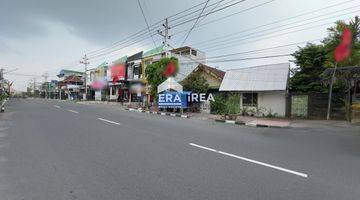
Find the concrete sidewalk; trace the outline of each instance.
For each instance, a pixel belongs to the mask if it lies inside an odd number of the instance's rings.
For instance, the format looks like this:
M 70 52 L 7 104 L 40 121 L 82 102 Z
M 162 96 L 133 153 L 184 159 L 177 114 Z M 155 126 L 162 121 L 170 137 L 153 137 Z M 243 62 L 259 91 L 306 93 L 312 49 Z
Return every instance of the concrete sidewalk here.
M 89 104 L 87 105 L 96 104 L 102 104 L 106 105 L 119 106 L 125 110 L 137 112 L 145 112 L 164 115 L 170 116 L 186 116 L 186 118 L 191 118 L 201 120 L 205 120 L 214 121 L 232 124 L 247 125 L 247 126 L 260 127 L 285 128 L 291 127 L 294 128 L 298 128 L 323 127 L 321 128 L 328 127 L 343 127 L 356 126 L 356 124 L 352 124 L 346 121 L 334 120 L 326 121 L 328 120 L 308 120 L 296 119 L 274 118 L 262 118 L 246 116 L 237 116 L 235 120 L 224 120 L 222 115 L 218 115 L 202 113 L 184 113 L 184 115 L 181 115 L 177 113 L 162 112 L 150 111 L 144 111 L 140 109 L 132 108 L 127 104 L 125 104 L 118 102 L 96 101 L 79 101 L 76 103 L 83 104 Z
M 237 116 L 235 120 L 224 120 L 223 117 L 224 116 L 211 114 L 196 113 L 192 113 L 190 117 L 203 120 L 209 119 L 207 120 L 212 120 L 220 122 L 235 124 L 239 124 L 251 126 L 262 127 L 277 127 L 281 128 L 290 127 L 291 123 L 291 120 L 286 119 L 268 118 L 260 118 L 245 116 Z

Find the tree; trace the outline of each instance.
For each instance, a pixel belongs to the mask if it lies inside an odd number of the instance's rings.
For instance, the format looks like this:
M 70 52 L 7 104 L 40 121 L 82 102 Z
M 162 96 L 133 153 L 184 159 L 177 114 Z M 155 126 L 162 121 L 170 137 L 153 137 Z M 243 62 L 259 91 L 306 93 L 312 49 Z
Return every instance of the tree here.
M 183 89 L 187 91 L 191 91 L 195 93 L 205 93 L 207 92 L 209 88 L 209 84 L 208 84 L 206 79 L 198 73 L 192 73 L 182 81 Z
M 334 55 L 334 51 L 337 45 L 339 45 L 341 38 L 342 33 L 345 27 L 349 28 L 352 33 L 352 40 L 353 42 L 350 56 L 347 59 L 340 63 L 338 63 L 338 67 L 349 66 L 359 66 L 360 64 L 360 20 L 358 16 L 355 17 L 355 18 L 351 20 L 347 23 L 343 21 L 339 21 L 335 22 L 335 26 L 328 28 L 328 36 L 322 41 L 327 51 L 327 57 L 328 61 L 326 64 L 327 67 L 333 67 L 335 64 Z
M 298 67 L 292 70 L 292 76 L 290 79 L 290 88 L 292 91 L 307 92 L 328 92 L 326 88 L 324 88 L 322 84 L 325 79 L 329 81 L 329 77 L 324 77 L 323 74 L 326 68 L 334 67 L 335 63 L 334 56 L 334 50 L 340 41 L 342 33 L 345 27 L 349 28 L 351 30 L 353 37 L 353 42 L 351 54 L 349 58 L 338 64 L 338 67 L 349 66 L 360 66 L 360 18 L 357 16 L 346 24 L 344 21 L 337 21 L 333 27 L 328 28 L 328 35 L 322 42 L 322 44 L 317 45 L 309 43 L 303 48 L 300 47 L 296 52 L 292 54 L 295 58 L 294 62 Z M 334 91 L 340 91 L 344 90 L 344 83 L 338 80 L 334 85 Z
M 298 66 L 291 70 L 292 76 L 290 80 L 290 90 L 294 91 L 303 92 L 322 92 L 323 88 L 321 80 L 321 75 L 325 69 L 324 64 L 325 66 L 327 52 L 323 45 L 317 45 L 308 43 L 305 47 L 301 48 L 291 55 L 295 57 L 294 63 Z
M 343 21 L 337 21 L 333 27 L 328 28 L 329 35 L 323 40 L 323 42 L 328 52 L 327 56 L 329 61 L 327 64 L 327 67 L 333 67 L 337 64 L 339 68 L 351 66 L 360 66 L 360 20 L 358 16 L 354 18 L 347 23 Z M 351 95 L 351 90 L 355 82 L 354 75 L 354 71 L 350 70 L 337 70 L 339 71 L 335 74 L 336 80 L 334 87 L 338 86 L 342 92 L 346 93 L 346 97 L 344 101 L 346 113 L 346 117 L 349 121 L 351 119 L 350 115 Z M 341 37 L 345 28 L 351 29 L 352 37 L 352 41 L 351 52 L 348 58 L 340 62 L 335 64 L 334 54 L 334 50 L 339 43 L 340 43 Z M 325 73 L 324 76 L 327 80 L 331 80 L 332 74 L 334 73 Z
M 156 62 L 147 66 L 145 70 L 146 77 L 148 82 L 151 87 L 150 88 L 150 93 L 153 97 L 157 98 L 157 89 L 158 85 L 159 85 L 166 80 L 166 78 L 163 74 L 167 66 L 170 62 L 174 63 L 176 68 L 176 71 L 178 71 L 178 59 L 174 57 L 169 57 L 171 58 L 163 58 Z

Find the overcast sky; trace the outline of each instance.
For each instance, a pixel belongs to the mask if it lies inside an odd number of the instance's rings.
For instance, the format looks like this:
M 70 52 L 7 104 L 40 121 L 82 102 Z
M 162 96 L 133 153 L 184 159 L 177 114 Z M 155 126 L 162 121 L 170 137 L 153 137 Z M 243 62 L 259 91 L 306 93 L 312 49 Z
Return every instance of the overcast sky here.
M 37 75 L 37 81 L 43 81 L 42 74 L 56 75 L 62 68 L 78 70 L 83 70 L 83 66 L 78 64 L 80 57 L 84 54 L 111 45 L 147 27 L 136 0 L 8 0 L 0 0 L 0 67 L 10 70 L 18 68 L 16 72 L 6 74 L 6 78 L 15 82 L 15 90 L 25 90 L 26 86 L 33 77 L 24 75 Z M 300 42 L 316 40 L 326 36 L 326 29 L 336 20 L 349 18 L 360 14 L 360 2 L 356 0 L 351 1 L 327 0 L 248 0 L 231 7 L 207 16 L 199 21 L 200 27 L 195 28 L 184 43 L 205 52 L 208 57 L 238 52 L 250 51 Z M 206 0 L 140 0 L 148 22 L 151 24 Z M 144 41 L 97 58 L 90 60 L 92 68 L 104 61 L 110 62 L 125 55 L 130 55 L 141 50 L 149 50 L 155 46 L 152 40 L 149 36 Z M 208 63 L 209 65 L 223 69 L 236 68 L 270 63 L 289 62 L 290 57 L 281 57 L 247 61 Z M 186 31 L 196 22 L 192 21 L 183 25 L 175 27 L 169 31 L 172 36 L 170 44 L 176 47 L 180 46 L 185 38 Z M 245 54 L 229 57 L 229 59 L 256 57 L 292 53 L 297 46 L 288 46 L 283 48 L 274 49 L 260 53 Z M 215 4 L 203 12 L 217 9 L 238 1 L 230 0 L 224 0 L 217 5 L 218 0 L 210 0 L 208 5 Z M 302 14 L 336 4 L 340 5 L 317 11 L 307 15 L 296 16 Z M 155 44 L 160 46 L 160 36 L 154 36 Z M 170 22 L 171 27 L 186 18 Z M 214 22 L 212 21 L 238 12 L 232 16 Z M 226 35 L 241 32 L 231 37 Z M 270 23 L 271 25 L 255 28 Z M 50 76 L 49 80 L 57 78 Z M 244 8 L 249 10 L 241 12 Z M 258 7 L 249 9 L 254 6 Z

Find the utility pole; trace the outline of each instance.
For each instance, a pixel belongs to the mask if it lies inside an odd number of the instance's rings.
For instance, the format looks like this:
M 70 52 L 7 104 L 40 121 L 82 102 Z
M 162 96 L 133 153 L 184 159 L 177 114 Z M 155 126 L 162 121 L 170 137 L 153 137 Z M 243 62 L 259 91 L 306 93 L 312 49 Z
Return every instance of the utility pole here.
M 4 70 L 2 67 L 0 70 L 0 74 L 1 88 L 0 87 L 1 90 L 1 94 L 5 93 L 4 92 Z
M 45 98 L 49 98 L 49 90 L 48 92 L 49 88 L 48 81 L 47 82 L 48 78 L 48 74 L 46 71 L 43 76 L 44 78 L 44 84 L 46 84 L 45 93 Z
M 169 36 L 169 29 L 172 29 L 169 26 L 168 21 L 168 17 L 167 19 L 166 17 L 165 22 L 163 25 L 164 29 L 163 31 L 159 30 L 157 31 L 160 36 L 162 36 L 164 41 L 163 41 L 165 56 L 166 58 L 168 55 L 168 49 L 169 43 L 168 45 L 168 40 L 171 39 L 171 36 Z
M 91 63 L 87 60 L 90 60 L 88 59 L 86 54 L 81 58 L 83 59 L 79 62 L 82 64 L 84 64 L 85 71 L 84 74 L 84 80 L 85 94 L 83 98 L 85 100 L 87 100 L 88 89 L 87 86 L 87 65 Z
M 331 111 L 332 95 L 333 85 L 335 80 L 335 76 L 337 67 L 337 63 L 336 61 L 333 73 L 331 79 L 329 90 L 328 104 L 327 111 L 327 118 L 325 119 L 330 120 L 331 115 Z
M 35 98 L 36 82 L 36 78 L 34 78 L 33 80 L 33 84 L 34 98 Z

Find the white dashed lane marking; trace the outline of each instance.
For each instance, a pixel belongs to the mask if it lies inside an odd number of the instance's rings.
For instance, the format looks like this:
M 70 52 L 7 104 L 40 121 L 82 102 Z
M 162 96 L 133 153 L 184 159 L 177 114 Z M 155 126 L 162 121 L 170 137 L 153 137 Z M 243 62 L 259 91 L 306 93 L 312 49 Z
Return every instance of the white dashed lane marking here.
M 189 145 L 202 149 L 214 152 L 220 154 L 235 158 L 252 163 L 267 167 L 277 170 L 292 174 L 305 178 L 309 178 L 307 174 L 295 171 L 281 167 L 258 161 L 244 157 L 239 156 L 221 151 L 220 151 L 210 148 L 196 144 L 192 143 L 189 143 Z
M 109 123 L 117 125 L 122 125 L 120 123 L 109 120 L 101 118 L 98 118 L 99 120 Z
M 74 110 L 67 110 L 70 112 L 74 113 L 79 114 L 79 112 Z

